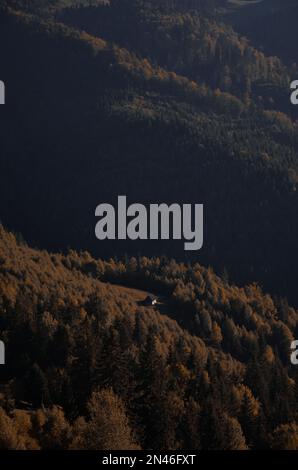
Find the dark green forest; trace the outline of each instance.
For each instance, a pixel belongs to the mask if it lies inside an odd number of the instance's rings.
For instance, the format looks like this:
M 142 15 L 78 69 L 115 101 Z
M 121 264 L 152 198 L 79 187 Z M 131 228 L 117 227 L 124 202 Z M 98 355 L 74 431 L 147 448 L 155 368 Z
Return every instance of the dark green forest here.
M 6 344 L 6 365 L 1 367 L 0 390 L 0 449 L 226 449 L 298 449 L 297 400 L 297 366 L 290 365 L 290 343 L 298 337 L 297 250 L 298 218 L 298 108 L 290 103 L 290 83 L 298 78 L 296 47 L 298 35 L 294 22 L 296 7 L 293 1 L 233 2 L 221 0 L 2 0 L 0 6 L 0 78 L 5 84 L 6 104 L 0 108 L 0 219 L 3 224 L 0 229 L 0 339 Z M 96 205 L 106 202 L 114 204 L 119 194 L 127 195 L 128 203 L 204 203 L 204 248 L 190 256 L 178 241 L 98 241 L 94 235 Z M 141 305 L 148 292 L 158 297 L 156 308 Z
M 225 19 L 229 21 L 237 31 L 250 39 L 254 45 L 264 51 L 268 54 L 280 57 L 286 64 L 290 65 L 297 64 L 297 41 L 296 22 L 298 15 L 298 6 L 296 0 L 265 0 L 255 5 L 246 5 L 244 9 L 229 9 L 222 12 L 227 15 Z
M 205 246 L 195 259 L 213 267 L 220 273 L 227 270 L 231 278 L 240 283 L 257 281 L 267 289 L 297 302 L 295 278 L 297 274 L 296 240 L 297 228 L 297 140 L 296 108 L 290 104 L 290 82 L 297 77 L 279 58 L 266 56 L 233 31 L 230 25 L 216 22 L 213 15 L 197 2 L 114 1 L 109 5 L 60 7 L 42 10 L 37 14 L 30 1 L 31 11 L 1 7 L 0 46 L 2 78 L 7 84 L 7 106 L 1 109 L 0 204 L 2 223 L 22 233 L 34 245 L 57 250 L 71 246 L 78 249 L 85 248 L 100 256 L 142 253 L 146 255 L 166 254 L 184 260 L 185 254 L 177 243 L 98 243 L 94 236 L 94 209 L 100 202 L 114 202 L 118 194 L 126 194 L 131 202 L 147 203 L 151 201 L 176 202 L 205 203 Z

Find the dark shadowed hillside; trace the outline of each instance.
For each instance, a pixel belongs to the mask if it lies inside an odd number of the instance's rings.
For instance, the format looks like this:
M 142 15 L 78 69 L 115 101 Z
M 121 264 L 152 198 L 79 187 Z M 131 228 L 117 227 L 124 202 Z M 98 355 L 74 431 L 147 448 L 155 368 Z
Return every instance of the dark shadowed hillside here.
M 119 36 L 121 28 L 117 26 L 114 36 L 103 31 L 104 39 L 53 21 L 53 14 L 42 14 L 42 18 L 3 8 L 1 13 L 0 48 L 3 73 L 2 79 L 7 83 L 7 105 L 1 109 L 0 202 L 1 218 L 6 225 L 22 233 L 33 244 L 54 249 L 87 248 L 102 256 L 127 253 L 164 254 L 185 260 L 182 242 L 134 242 L 100 243 L 94 238 L 95 208 L 101 202 L 116 203 L 117 195 L 126 194 L 131 202 L 154 202 L 205 203 L 205 242 L 203 250 L 194 257 L 204 263 L 210 264 L 219 272 L 227 270 L 231 278 L 241 283 L 256 280 L 272 291 L 297 300 L 295 279 L 297 271 L 296 243 L 297 225 L 297 127 L 293 118 L 281 112 L 280 103 L 288 110 L 285 82 L 290 78 L 287 70 L 278 59 L 273 61 L 249 47 L 232 32 L 216 25 L 208 16 L 189 16 L 170 2 L 160 17 L 148 2 L 136 2 L 134 7 L 150 33 L 156 34 L 151 22 L 156 19 L 158 26 L 155 49 L 141 34 L 137 51 L 134 42 Z M 283 91 L 277 100 L 267 87 L 257 101 L 247 88 L 242 89 L 245 66 L 245 59 L 227 90 L 212 81 L 208 69 L 218 63 L 219 77 L 227 64 L 227 57 L 239 54 L 242 49 L 248 54 L 248 63 L 258 64 L 259 72 L 269 66 L 273 89 L 276 76 Z M 195 51 L 200 37 L 212 31 L 209 44 L 217 50 L 205 70 L 201 63 L 204 48 L 198 50 L 198 74 L 190 73 L 192 61 L 174 67 L 171 51 L 176 50 L 175 35 L 185 34 L 185 44 Z M 165 34 L 169 44 L 159 58 L 155 53 L 159 39 L 163 50 Z M 119 10 L 115 9 L 114 17 L 120 22 Z M 88 20 L 88 9 L 81 17 Z M 75 17 L 76 10 L 66 14 Z M 145 11 L 136 9 L 145 4 Z M 251 53 L 257 58 L 251 62 Z
M 246 38 L 237 34 L 226 24 L 215 20 L 216 15 L 207 14 L 200 2 L 174 1 L 165 2 L 158 0 L 150 2 L 146 0 L 112 0 L 110 3 L 91 7 L 67 8 L 60 10 L 56 18 L 87 32 L 106 39 L 134 51 L 140 56 L 145 57 L 167 69 L 202 83 L 206 83 L 213 88 L 219 88 L 224 91 L 231 92 L 247 101 L 251 99 L 259 101 L 262 96 L 267 107 L 282 107 L 289 110 L 288 95 L 289 77 L 293 71 L 287 69 L 277 57 L 270 57 L 253 47 Z
M 298 5 L 296 0 L 264 0 L 259 2 L 246 2 L 245 6 L 235 7 L 231 2 L 228 9 L 223 18 L 234 26 L 235 30 L 246 36 L 259 48 L 268 54 L 280 57 L 287 64 L 297 64 L 298 58 L 297 50 L 298 36 L 297 29 Z
M 294 364 L 293 341 L 298 338 L 297 247 L 298 221 L 298 108 L 290 103 L 290 83 L 298 77 L 295 54 L 297 2 L 221 0 L 2 0 L 0 4 L 0 82 L 1 90 L 0 123 L 0 257 L 0 450 L 144 450 L 148 451 L 298 449 L 298 368 Z M 127 204 L 204 204 L 204 244 L 201 251 L 184 252 L 184 240 L 97 241 L 95 209 L 101 202 L 116 205 L 118 196 L 127 195 Z

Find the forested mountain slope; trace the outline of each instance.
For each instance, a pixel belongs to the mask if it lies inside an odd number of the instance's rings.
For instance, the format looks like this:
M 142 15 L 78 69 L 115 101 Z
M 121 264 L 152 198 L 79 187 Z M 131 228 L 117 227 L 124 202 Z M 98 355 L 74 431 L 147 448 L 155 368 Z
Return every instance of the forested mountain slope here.
M 5 84 L 5 106 L 0 106 L 0 218 L 7 228 L 22 233 L 32 248 L 0 225 L 0 339 L 6 347 L 6 365 L 1 367 L 0 392 L 0 449 L 146 449 L 150 450 L 207 449 L 298 449 L 297 368 L 290 363 L 291 343 L 298 335 L 297 289 L 298 138 L 297 108 L 289 103 L 290 82 L 298 77 L 293 58 L 273 41 L 270 49 L 257 30 L 254 38 L 240 23 L 248 6 L 221 0 L 35 0 L 2 0 L 0 7 L 0 35 L 1 79 Z M 204 203 L 204 246 L 200 252 L 185 253 L 182 241 L 129 241 L 99 242 L 95 236 L 95 207 L 102 202 L 116 204 L 118 195 L 126 195 L 129 203 Z M 272 28 L 275 10 L 288 16 L 296 10 L 290 0 L 281 4 L 270 10 L 268 1 L 250 4 L 251 19 L 257 10 L 268 13 L 268 24 Z M 157 306 L 145 306 L 143 301 L 149 292 L 158 298 Z M 271 33 L 277 37 L 284 22 Z
M 280 57 L 287 65 L 297 64 L 298 57 L 297 52 L 298 35 L 297 31 L 298 5 L 296 0 L 264 0 L 257 3 L 246 4 L 245 7 L 238 8 L 230 4 L 228 10 L 224 12 L 223 20 L 232 24 L 235 30 L 249 38 L 254 45 L 268 54 Z
M 87 248 L 100 255 L 131 253 L 166 254 L 184 259 L 183 244 L 163 242 L 99 243 L 94 237 L 95 207 L 102 202 L 115 202 L 118 194 L 126 194 L 130 202 L 151 202 L 153 181 L 155 202 L 205 203 L 205 244 L 201 253 L 194 255 L 202 262 L 214 266 L 219 272 L 225 269 L 239 282 L 258 280 L 273 291 L 297 300 L 295 278 L 297 271 L 296 245 L 297 223 L 297 158 L 298 136 L 296 123 L 283 113 L 262 108 L 229 93 L 225 93 L 175 73 L 112 43 L 47 19 L 3 9 L 1 15 L 0 48 L 4 80 L 7 84 L 7 105 L 1 108 L 1 125 L 0 188 L 1 219 L 10 227 L 22 232 L 26 238 L 36 245 L 59 249 L 68 247 Z
M 201 259 L 222 270 L 225 266 L 238 280 L 258 279 L 286 294 L 294 295 L 289 277 L 298 266 L 293 256 L 296 230 L 297 133 L 295 125 L 285 116 L 272 112 L 257 111 L 230 95 L 211 91 L 207 88 L 154 66 L 147 60 L 140 60 L 126 50 L 112 47 L 109 43 L 58 25 L 43 23 L 22 14 L 3 14 L 1 33 L 3 46 L 8 40 L 10 51 L 1 50 L 6 82 L 10 84 L 7 92 L 10 105 L 3 110 L 1 173 L 3 179 L 1 217 L 11 226 L 21 231 L 35 243 L 58 248 L 69 245 L 90 247 L 97 253 L 123 251 L 123 246 L 98 246 L 92 233 L 94 208 L 98 203 L 122 193 L 139 202 L 151 199 L 153 178 L 157 182 L 155 192 L 157 200 L 204 202 L 206 207 L 206 245 Z M 138 246 L 138 250 L 163 253 L 165 246 Z M 166 245 L 169 252 L 178 256 L 179 248 Z M 17 134 L 11 135 L 11 129 L 16 121 Z M 35 220 L 43 220 L 31 230 Z M 135 249 L 126 244 L 125 249 Z
M 125 261 L 111 261 L 94 260 L 87 252 L 77 253 L 71 250 L 67 256 L 34 250 L 0 227 L 0 337 L 6 343 L 7 363 L 1 373 L 0 448 L 34 449 L 39 448 L 58 449 L 62 448 L 127 449 L 139 447 L 149 449 L 202 449 L 289 448 L 297 447 L 297 407 L 296 368 L 289 365 L 290 342 L 297 331 L 298 313 L 285 302 L 275 301 L 254 285 L 240 289 L 215 276 L 212 270 L 197 265 L 189 266 L 164 259 L 132 258 Z M 114 283 L 143 287 L 155 291 L 161 300 L 157 307 L 144 307 L 137 301 L 135 290 L 125 289 Z
M 259 50 L 251 46 L 248 40 L 234 32 L 227 24 L 215 20 L 216 15 L 207 14 L 200 2 L 176 1 L 165 2 L 158 0 L 113 0 L 106 4 L 89 7 L 63 9 L 57 16 L 59 20 L 75 26 L 96 36 L 102 37 L 136 52 L 139 56 L 146 57 L 168 69 L 197 81 L 206 83 L 213 88 L 219 88 L 224 91 L 229 91 L 246 100 L 254 99 L 267 107 L 276 108 L 281 107 L 290 111 L 289 100 L 287 100 L 290 76 L 294 74 L 296 69 L 287 69 L 278 57 L 269 57 Z

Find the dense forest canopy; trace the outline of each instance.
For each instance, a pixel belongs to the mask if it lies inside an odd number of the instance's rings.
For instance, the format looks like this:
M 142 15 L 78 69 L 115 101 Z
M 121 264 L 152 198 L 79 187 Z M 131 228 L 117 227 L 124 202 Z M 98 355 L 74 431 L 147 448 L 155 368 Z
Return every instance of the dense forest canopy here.
M 0 386 L 0 448 L 35 449 L 82 449 L 198 449 L 297 448 L 297 369 L 289 363 L 290 344 L 297 332 L 298 312 L 284 300 L 272 298 L 254 284 L 240 289 L 197 264 L 191 266 L 160 258 L 128 258 L 124 260 L 95 260 L 86 252 L 78 253 L 72 250 L 66 256 L 31 249 L 24 242 L 0 227 L 0 331 L 7 348 L 7 364 L 2 371 Z M 141 304 L 147 293 L 137 287 L 155 292 L 159 300 L 157 307 L 145 307 Z
M 170 2 L 153 2 L 154 9 L 150 2 L 138 0 L 112 0 L 109 4 L 101 6 L 64 9 L 57 17 L 70 24 L 121 45 L 154 62 L 168 69 L 197 81 L 231 92 L 246 99 L 251 98 L 258 100 L 259 94 L 263 94 L 265 90 L 261 88 L 265 83 L 277 101 L 274 106 L 279 105 L 278 100 L 282 101 L 282 90 L 288 94 L 289 77 L 291 73 L 277 57 L 267 57 L 261 52 L 252 47 L 246 39 L 238 35 L 226 24 L 217 22 L 209 15 L 202 14 L 203 9 L 199 7 L 194 8 L 186 7 L 187 2 Z
M 296 25 L 296 21 L 298 16 L 298 6 L 296 0 L 264 0 L 255 5 L 247 4 L 244 9 L 231 8 L 224 11 L 224 20 L 232 24 L 235 29 L 247 37 L 259 48 L 260 48 L 268 54 L 280 57 L 287 65 L 296 64 L 298 59 L 297 52 L 297 43 L 298 37 Z
M 88 249 L 101 256 L 125 253 L 166 254 L 182 259 L 184 253 L 174 244 L 99 244 L 94 237 L 94 209 L 100 202 L 114 202 L 118 194 L 126 194 L 131 202 L 145 203 L 152 200 L 152 180 L 156 202 L 205 203 L 205 245 L 198 258 L 202 263 L 214 266 L 218 272 L 225 270 L 238 282 L 259 281 L 267 288 L 297 301 L 295 278 L 298 265 L 296 261 L 297 205 L 297 127 L 286 84 L 290 79 L 290 72 L 278 59 L 267 57 L 255 50 L 231 30 L 200 13 L 190 15 L 171 5 L 159 16 L 149 2 L 128 2 L 136 13 L 128 17 L 138 28 L 127 23 L 125 3 L 113 1 L 110 5 L 58 10 L 39 16 L 2 8 L 1 19 L 1 58 L 9 105 L 2 109 L 1 141 L 3 149 L 0 160 L 1 220 L 10 227 L 22 232 L 27 239 L 36 245 L 59 249 L 69 246 Z M 102 30 L 100 16 L 105 15 L 107 27 L 115 19 L 117 27 Z M 178 40 L 186 63 L 180 61 L 176 43 L 182 32 L 186 41 Z M 229 81 L 224 78 L 229 63 L 233 71 Z M 136 39 L 127 34 L 130 30 L 138 35 Z M 73 26 L 61 23 L 66 17 Z M 199 74 L 193 72 L 197 61 Z M 204 65 L 204 54 L 209 59 Z M 233 66 L 234 59 L 239 68 Z
M 0 218 L 7 230 L 0 226 L 0 339 L 6 347 L 6 365 L 1 367 L 0 392 L 0 449 L 173 449 L 298 449 L 297 401 L 297 368 L 290 363 L 291 343 L 298 335 L 297 252 L 298 214 L 298 139 L 297 108 L 290 103 L 290 82 L 298 78 L 295 51 L 278 42 L 281 34 L 291 41 L 297 36 L 296 27 L 284 25 L 296 12 L 294 2 L 251 2 L 211 0 L 2 0 L 0 7 L 0 36 L 1 78 L 5 84 L 6 104 L 0 107 Z M 186 256 L 180 241 L 98 242 L 95 237 L 95 207 L 102 202 L 116 203 L 118 195 L 126 195 L 129 203 L 204 203 L 204 246 L 201 252 Z M 143 304 L 149 293 L 158 299 L 156 307 Z M 256 23 L 257 12 L 269 20 Z

